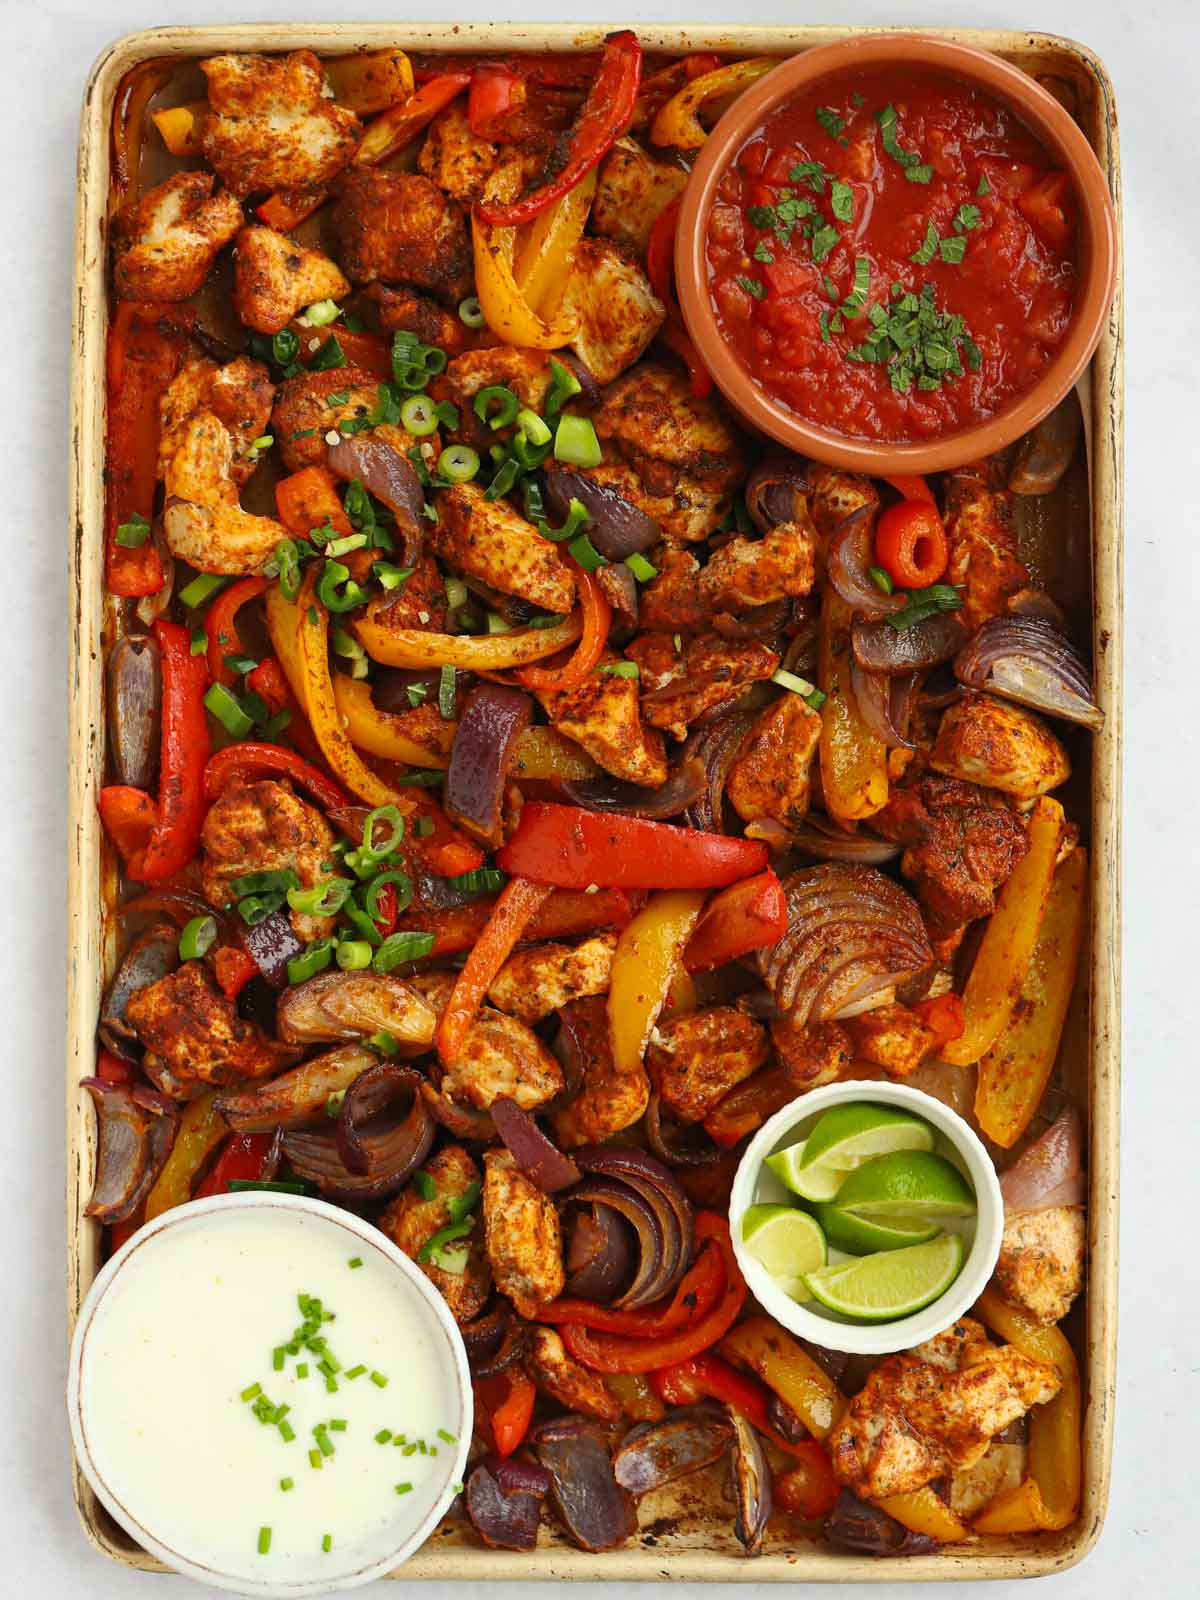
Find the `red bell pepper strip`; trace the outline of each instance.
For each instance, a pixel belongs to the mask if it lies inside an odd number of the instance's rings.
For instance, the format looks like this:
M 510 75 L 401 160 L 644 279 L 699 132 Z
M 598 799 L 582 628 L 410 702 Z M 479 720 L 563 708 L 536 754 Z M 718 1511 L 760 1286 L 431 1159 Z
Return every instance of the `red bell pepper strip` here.
M 461 970 L 442 1016 L 436 1037 L 436 1046 L 442 1061 L 448 1065 L 459 1056 L 487 989 L 536 912 L 552 892 L 549 886 L 530 882 L 521 876 L 514 876 L 500 894 L 484 929 Z
M 741 1373 L 717 1356 L 705 1353 L 655 1372 L 651 1376 L 652 1386 L 665 1403 L 673 1406 L 690 1405 L 706 1398 L 716 1399 L 732 1406 L 739 1411 L 761 1431 L 768 1434 L 774 1431 L 768 1419 L 769 1391 L 756 1378 Z
M 953 992 L 917 1002 L 911 1007 L 925 1025 L 937 1035 L 937 1047 L 953 1039 L 960 1038 L 965 1031 L 966 1021 L 962 998 Z
M 934 496 L 925 478 L 918 476 L 897 476 L 886 476 L 884 481 L 897 491 L 902 499 L 934 503 Z
M 565 1346 L 571 1356 L 593 1370 L 604 1372 L 650 1372 L 682 1363 L 710 1348 L 727 1332 L 741 1313 L 747 1291 L 733 1254 L 727 1220 L 715 1212 L 701 1212 L 696 1218 L 696 1237 L 717 1239 L 724 1259 L 725 1283 L 721 1298 L 709 1313 L 682 1329 L 659 1338 L 643 1339 L 588 1330 L 577 1325 L 563 1325 L 561 1335 Z
M 826 1449 L 814 1438 L 788 1446 L 795 1464 L 775 1478 L 773 1484 L 773 1500 L 776 1507 L 804 1520 L 813 1521 L 822 1519 L 831 1511 L 839 1493 L 840 1486 L 836 1478 Z
M 536 1397 L 536 1385 L 522 1373 L 505 1372 L 474 1382 L 477 1422 L 484 1424 L 484 1431 L 490 1432 L 496 1453 L 503 1458 L 510 1457 L 522 1442 L 528 1430 Z
M 513 108 L 522 80 L 516 72 L 505 66 L 480 64 L 473 71 L 468 94 L 467 115 L 471 131 L 479 138 L 490 140 L 496 137 L 496 126 Z
M 98 807 L 103 827 L 126 864 L 146 849 L 157 825 L 158 811 L 154 798 L 144 791 L 127 785 L 110 785 L 101 789 L 98 799 Z
M 231 1180 L 258 1181 L 265 1177 L 269 1169 L 275 1137 L 273 1133 L 233 1134 L 227 1140 L 210 1172 L 196 1191 L 194 1198 L 203 1198 L 226 1193 Z
M 419 818 L 432 825 L 432 830 L 419 835 L 410 823 L 409 838 L 413 852 L 428 871 L 437 876 L 453 877 L 475 870 L 484 864 L 485 856 L 483 850 L 456 827 L 436 799 L 426 791 L 417 789 L 413 793 L 414 809 L 412 815 L 414 821 Z
M 307 327 L 295 322 L 289 325 L 300 340 L 306 361 L 320 352 L 312 347 L 312 340 L 317 339 L 321 348 L 335 335 L 349 366 L 364 370 L 382 381 L 392 382 L 393 378 L 390 343 L 377 335 L 347 329 L 339 322 L 320 328 Z
M 531 801 L 524 806 L 518 828 L 496 857 L 499 867 L 510 874 L 561 887 L 583 889 L 593 884 L 603 887 L 689 889 L 721 888 L 766 868 L 768 855 L 765 844 L 619 815 L 602 815 L 577 807 Z
M 103 1082 L 116 1085 L 129 1085 L 133 1080 L 133 1069 L 131 1065 L 107 1049 L 101 1049 L 98 1053 L 96 1075 Z
M 566 1323 L 595 1330 L 651 1339 L 671 1333 L 707 1315 L 722 1294 L 725 1286 L 724 1260 L 719 1245 L 710 1239 L 704 1246 L 664 1310 L 650 1306 L 640 1310 L 623 1311 L 584 1300 L 562 1297 L 539 1308 L 535 1321 Z
M 164 584 L 163 564 L 151 538 L 136 548 L 116 543 L 117 529 L 135 514 L 151 520 L 157 477 L 160 397 L 181 368 L 188 342 L 181 324 L 194 314 L 174 305 L 119 303 L 109 330 L 106 358 L 107 414 L 105 540 L 105 589 L 124 598 L 156 594 Z
M 378 913 L 375 919 L 375 925 L 381 937 L 385 938 L 395 931 L 398 917 L 398 905 L 394 884 L 386 883 L 378 893 L 376 901 Z
M 208 801 L 215 800 L 234 777 L 252 778 L 273 773 L 288 777 L 306 789 L 323 809 L 330 810 L 350 803 L 344 790 L 295 752 L 277 745 L 253 742 L 244 742 L 224 747 L 209 759 L 203 773 L 203 792 Z
M 627 29 L 606 38 L 600 66 L 568 141 L 567 157 L 555 175 L 513 202 L 481 202 L 476 211 L 485 224 L 501 227 L 518 226 L 530 221 L 576 185 L 606 154 L 633 119 L 641 76 L 643 50 L 635 34 Z
M 575 651 L 565 663 L 557 667 L 531 666 L 516 673 L 519 679 L 526 688 L 549 691 L 573 689 L 582 684 L 599 662 L 606 644 L 611 623 L 611 606 L 592 574 L 579 569 L 574 574 L 583 617 L 583 629 Z
M 633 898 L 619 890 L 601 891 L 592 895 L 559 890 L 547 900 L 528 926 L 525 936 L 530 941 L 572 938 L 606 929 L 620 929 L 630 921 L 636 909 Z M 469 950 L 481 935 L 496 903 L 494 899 L 482 899 L 470 905 L 431 912 L 411 910 L 406 915 L 406 926 L 433 934 L 435 941 L 431 956 L 441 957 Z
M 292 692 L 281 665 L 275 656 L 267 656 L 246 678 L 247 687 L 260 696 L 274 715 L 286 709 L 290 715 L 285 734 L 308 761 L 319 766 L 324 765 L 324 757 L 304 713 Z
M 238 681 L 239 675 L 225 664 L 225 656 L 245 654 L 236 625 L 236 614 L 242 606 L 265 592 L 267 585 L 265 580 L 259 577 L 246 577 L 220 592 L 213 601 L 205 618 L 205 624 L 208 640 L 208 658 L 210 678 L 230 688 Z
M 236 946 L 221 945 L 213 953 L 213 964 L 216 980 L 222 992 L 227 998 L 235 999 L 248 982 L 259 974 L 259 967 L 249 952 Z
M 680 203 L 678 199 L 670 202 L 658 216 L 652 228 L 647 247 L 647 274 L 656 294 L 667 308 L 667 318 L 657 337 L 681 359 L 689 372 L 692 393 L 698 399 L 706 398 L 713 388 L 713 381 L 684 325 L 674 286 L 674 247 Z
M 788 928 L 787 902 L 779 880 L 769 868 L 765 873 L 740 881 L 713 898 L 706 907 L 685 950 L 684 965 L 689 972 L 706 971 L 725 964 L 754 950 L 774 945 Z
M 158 882 L 182 870 L 196 855 L 205 814 L 204 774 L 210 743 L 204 695 L 209 684 L 205 656 L 192 656 L 189 630 L 159 617 L 152 628 L 160 649 L 162 676 L 161 749 L 157 824 L 145 848 L 128 861 L 129 875 L 140 882 Z

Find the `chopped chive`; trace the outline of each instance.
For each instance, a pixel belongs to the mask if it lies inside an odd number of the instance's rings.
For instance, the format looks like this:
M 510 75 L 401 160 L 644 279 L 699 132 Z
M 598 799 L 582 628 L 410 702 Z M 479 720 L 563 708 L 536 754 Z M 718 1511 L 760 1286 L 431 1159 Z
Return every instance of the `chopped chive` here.
M 290 1477 L 285 1477 L 280 1480 L 279 1486 L 282 1491 L 287 1492 L 294 1488 L 294 1479 Z
M 402 1447 L 408 1442 L 406 1435 L 402 1433 L 397 1433 L 393 1439 L 393 1444 L 398 1447 Z
M 265 1555 L 269 1552 L 271 1544 L 271 1528 L 268 1526 L 263 1526 L 259 1529 L 257 1545 L 257 1550 L 260 1555 Z
M 297 1365 L 295 1372 L 296 1377 L 303 1379 L 309 1375 L 309 1365 L 306 1361 Z
M 262 1394 L 261 1384 L 255 1383 L 242 1391 L 239 1398 L 244 1402 L 250 1402 Z
M 280 1346 L 273 1349 L 272 1360 L 273 1371 L 281 1371 L 284 1369 L 286 1354 L 285 1346 Z
M 453 1490 L 456 1495 L 462 1493 L 464 1489 L 464 1485 L 460 1480 L 451 1485 Z
M 325 1374 L 325 1386 L 328 1393 L 337 1393 L 339 1389 L 337 1379 L 331 1374 Z
M 272 1420 L 275 1424 L 279 1424 L 291 1410 L 290 1404 L 283 1403 L 275 1408 Z
M 404 1445 L 402 1452 L 403 1455 L 410 1456 L 416 1452 L 417 1448 L 417 1442 L 412 1442 Z
M 311 1449 L 308 1454 L 311 1467 L 318 1470 L 322 1469 L 322 1457 L 321 1452 L 317 1449 Z
M 439 1428 L 437 1431 L 437 1436 L 446 1443 L 457 1443 L 457 1436 L 444 1429 Z
M 349 1380 L 353 1380 L 364 1374 L 367 1370 L 364 1364 L 358 1364 L 345 1372 L 344 1377 Z
M 374 1435 L 375 1442 L 382 1445 L 388 1443 L 393 1437 L 391 1430 L 383 1428 Z
M 284 1442 L 292 1442 L 295 1437 L 295 1433 L 290 1423 L 285 1420 L 278 1422 L 278 1427 Z
M 333 1431 L 346 1431 L 348 1425 L 346 1419 L 337 1418 L 331 1420 L 328 1426 Z
M 389 1379 L 384 1375 L 377 1371 L 372 1371 L 370 1375 L 371 1381 L 375 1386 L 382 1389 L 388 1385 Z
M 410 1492 L 413 1486 L 411 1482 L 404 1482 L 395 1484 L 395 1492 L 398 1494 L 404 1494 Z
M 429 1449 L 429 1454 L 432 1456 L 438 1456 L 439 1451 L 437 1446 L 431 1446 Z
M 332 1536 L 328 1533 L 323 1536 L 321 1547 L 323 1552 L 328 1553 L 332 1547 Z
M 419 1452 L 422 1456 L 428 1454 L 428 1447 L 424 1439 L 417 1440 L 417 1443 Z
M 348 1266 L 352 1269 L 356 1269 L 362 1267 L 364 1263 L 361 1257 L 356 1256 L 349 1259 Z

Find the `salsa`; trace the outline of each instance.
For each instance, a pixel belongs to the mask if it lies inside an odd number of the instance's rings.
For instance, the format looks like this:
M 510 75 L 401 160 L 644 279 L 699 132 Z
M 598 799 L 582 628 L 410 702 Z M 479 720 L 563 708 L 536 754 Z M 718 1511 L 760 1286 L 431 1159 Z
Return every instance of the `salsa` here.
M 805 419 L 850 436 L 901 444 L 943 436 L 983 421 L 1032 387 L 1050 364 L 1069 327 L 1075 286 L 1074 203 L 1070 180 L 1018 118 L 990 96 L 942 74 L 876 67 L 822 80 L 769 116 L 743 146 L 718 185 L 706 235 L 711 295 L 724 336 L 758 385 Z

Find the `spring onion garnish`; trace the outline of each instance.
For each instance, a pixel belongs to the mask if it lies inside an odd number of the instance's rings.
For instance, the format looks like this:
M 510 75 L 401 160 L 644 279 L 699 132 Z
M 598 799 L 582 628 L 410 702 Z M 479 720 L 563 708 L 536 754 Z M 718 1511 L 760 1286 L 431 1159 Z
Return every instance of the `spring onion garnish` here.
M 373 1370 L 370 1375 L 370 1381 L 377 1387 L 381 1389 L 386 1388 L 389 1382 L 388 1377 L 377 1371 Z
M 417 1442 L 406 1442 L 402 1449 L 402 1455 L 406 1457 L 414 1455 L 417 1450 Z
M 337 966 L 344 971 L 364 970 L 370 966 L 373 952 L 372 947 L 367 941 L 351 940 L 342 939 L 338 944 L 336 951 Z
M 894 589 L 894 583 L 889 573 L 883 568 L 879 566 L 872 566 L 868 569 L 870 576 L 877 587 L 884 593 L 890 595 Z
M 204 625 L 198 625 L 191 630 L 189 652 L 191 656 L 198 656 L 206 653 L 208 646 L 208 636 Z
M 341 308 L 332 299 L 324 299 L 309 306 L 304 312 L 299 320 L 315 327 L 327 326 L 336 320 L 341 314 Z
M 595 572 L 607 564 L 605 558 L 596 550 L 586 533 L 580 533 L 568 542 L 567 547 L 570 554 L 587 573 Z
M 287 967 L 289 985 L 299 985 L 329 966 L 333 958 L 334 945 L 332 938 L 324 938 L 308 945 L 302 954 L 289 960 Z
M 332 1536 L 326 1532 L 322 1539 L 321 1548 L 324 1553 L 330 1552 L 332 1548 Z
M 354 1380 L 362 1376 L 367 1370 L 364 1364 L 358 1364 L 344 1372 L 344 1377 L 348 1380 Z
M 236 695 L 221 683 L 213 683 L 204 695 L 204 703 L 209 712 L 216 718 L 235 739 L 243 738 L 253 729 L 253 722 L 243 709 Z
M 327 1458 L 332 1456 L 335 1452 L 335 1447 L 328 1437 L 327 1429 L 325 1424 L 316 1424 L 312 1430 L 315 1438 L 317 1447 L 321 1455 Z
M 272 1531 L 270 1527 L 265 1525 L 259 1528 L 257 1544 L 257 1550 L 260 1555 L 265 1555 L 269 1552 L 271 1544 Z
M 807 702 L 813 710 L 819 710 L 825 701 L 826 695 L 806 679 L 780 668 L 772 674 L 771 681 L 783 688 L 797 694 Z
M 460 1481 L 456 1481 L 452 1486 L 453 1492 L 457 1495 L 462 1493 L 464 1489 L 464 1484 Z
M 313 1448 L 308 1452 L 308 1456 L 311 1467 L 316 1470 L 322 1469 L 322 1452 L 318 1449 Z
M 485 326 L 485 320 L 479 300 L 476 296 L 469 296 L 460 302 L 457 309 L 460 320 L 469 328 L 476 329 Z
M 465 873 L 452 876 L 445 880 L 447 887 L 461 893 L 494 893 L 502 889 L 508 880 L 507 874 L 497 868 L 477 868 Z
M 285 1477 L 279 1480 L 279 1487 L 284 1492 L 288 1492 L 294 1488 L 294 1479 L 290 1477 Z
M 151 523 L 139 513 L 133 512 L 127 521 L 118 525 L 115 536 L 115 543 L 125 548 L 139 548 L 145 544 L 150 537 Z
M 291 1424 L 286 1419 L 278 1421 L 277 1425 L 284 1442 L 289 1443 L 295 1439 L 295 1433 Z
M 239 1398 L 244 1402 L 248 1403 L 259 1397 L 262 1393 L 261 1384 L 256 1383 L 241 1391 Z
M 480 458 L 477 452 L 468 446 L 453 443 L 441 452 L 436 465 L 437 474 L 452 484 L 463 483 L 473 480 L 480 470 Z
M 413 1176 L 412 1182 L 422 1200 L 428 1203 L 436 1199 L 438 1193 L 436 1183 L 432 1175 L 423 1169 L 418 1169 Z
M 411 931 L 401 931 L 388 936 L 376 951 L 372 963 L 373 970 L 382 974 L 388 972 L 401 963 L 418 960 L 430 954 L 434 946 L 434 934 Z
M 384 1427 L 374 1435 L 374 1441 L 378 1444 L 383 1445 L 389 1443 L 393 1436 L 392 1431 Z
M 179 943 L 179 956 L 182 961 L 202 958 L 214 944 L 218 932 L 216 920 L 211 916 L 198 916 L 189 920 L 181 932 Z
M 272 1362 L 273 1370 L 278 1371 L 283 1371 L 286 1357 L 286 1352 L 284 1346 L 279 1346 L 274 1349 L 272 1356 Z
M 410 1492 L 413 1486 L 411 1482 L 403 1482 L 395 1484 L 395 1492 L 398 1494 L 404 1494 Z
M 624 660 L 606 664 L 600 668 L 602 673 L 624 678 L 638 679 L 640 675 L 640 670 L 637 663 Z
M 335 1431 L 342 1432 L 347 1430 L 348 1424 L 346 1419 L 339 1418 L 332 1419 L 328 1425 L 331 1431 Z
M 226 577 L 203 574 L 196 577 L 179 592 L 178 598 L 183 606 L 190 609 L 198 608 L 233 580 Z
M 348 567 L 335 560 L 326 560 L 321 576 L 317 584 L 317 597 L 331 614 L 342 614 L 363 603 L 368 598 L 364 590 L 352 579 Z
M 438 427 L 438 419 L 434 405 L 424 395 L 414 395 L 407 398 L 400 408 L 400 424 L 413 436 L 419 438 L 428 436 L 436 432 Z
M 437 1436 L 446 1443 L 450 1444 L 457 1443 L 457 1436 L 440 1427 L 437 1431 Z
M 292 888 L 287 891 L 287 901 L 290 908 L 306 915 L 321 917 L 333 917 L 341 910 L 353 887 L 353 880 L 341 877 L 334 877 L 309 888 Z
M 935 584 L 925 589 L 908 592 L 906 607 L 888 615 L 887 620 L 896 631 L 903 631 L 932 615 L 959 609 L 964 602 L 958 589 L 948 584 Z
M 626 558 L 624 563 L 638 582 L 646 582 L 656 576 L 658 569 L 641 554 L 636 552 Z
M 603 458 L 601 449 L 592 421 L 587 417 L 565 416 L 559 420 L 555 434 L 553 452 L 556 459 L 582 468 L 593 467 L 600 464 Z

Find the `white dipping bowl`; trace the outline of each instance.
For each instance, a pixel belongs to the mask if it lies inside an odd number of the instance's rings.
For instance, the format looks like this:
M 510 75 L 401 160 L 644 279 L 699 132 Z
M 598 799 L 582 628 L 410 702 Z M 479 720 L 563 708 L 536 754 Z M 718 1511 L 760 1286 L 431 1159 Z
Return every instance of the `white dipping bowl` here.
M 751 1293 L 774 1319 L 796 1335 L 824 1347 L 855 1354 L 880 1355 L 910 1348 L 950 1327 L 973 1304 L 992 1276 L 1000 1249 L 1004 1222 L 1003 1203 L 995 1168 L 981 1142 L 963 1118 L 934 1097 L 901 1084 L 879 1081 L 844 1081 L 808 1092 L 775 1114 L 759 1130 L 742 1157 L 731 1190 L 729 1217 L 734 1251 Z M 767 1157 L 805 1137 L 810 1126 L 830 1107 L 848 1103 L 881 1104 L 909 1112 L 931 1124 L 939 1136 L 939 1147 L 964 1170 L 974 1190 L 977 1207 L 973 1238 L 959 1275 L 942 1296 L 915 1314 L 886 1323 L 854 1323 L 790 1299 L 742 1243 L 744 1213 L 756 1202 L 797 1201 L 764 1165 Z
M 263 1600 L 293 1600 L 359 1586 L 386 1575 L 423 1544 L 449 1508 L 465 1470 L 473 1423 L 472 1391 L 465 1346 L 444 1300 L 417 1266 L 378 1229 L 347 1211 L 316 1199 L 263 1191 L 249 1191 L 192 1202 L 166 1212 L 136 1232 L 101 1270 L 84 1301 L 71 1345 L 68 1379 L 68 1412 L 74 1447 L 81 1469 L 104 1506 L 133 1539 L 167 1566 L 201 1583 Z M 123 1287 L 140 1296 L 147 1282 L 163 1291 L 143 1327 L 146 1342 L 170 1338 L 159 1317 L 187 1318 L 188 1304 L 172 1290 L 171 1259 L 211 1248 L 213 1279 L 217 1282 L 240 1216 L 271 1224 L 294 1265 L 295 1288 L 320 1295 L 311 1264 L 334 1248 L 339 1264 L 360 1257 L 365 1271 L 350 1271 L 347 1278 L 366 1281 L 367 1272 L 382 1275 L 367 1293 L 378 1291 L 393 1323 L 403 1324 L 403 1341 L 387 1354 L 392 1383 L 366 1391 L 367 1376 L 319 1399 L 326 1416 L 359 1404 L 357 1390 L 376 1397 L 383 1422 L 400 1428 L 402 1419 L 382 1413 L 398 1410 L 405 1357 L 419 1347 L 435 1382 L 428 1386 L 450 1407 L 444 1425 L 454 1442 L 439 1441 L 437 1457 L 402 1457 L 402 1451 L 378 1446 L 379 1470 L 391 1479 L 415 1479 L 413 1493 L 394 1495 L 386 1516 L 359 1536 L 338 1529 L 329 1553 L 319 1547 L 326 1518 L 314 1508 L 311 1548 L 289 1556 L 289 1571 L 256 1575 L 245 1566 L 227 1571 L 221 1560 L 154 1525 L 127 1472 L 121 1484 L 120 1451 L 113 1448 L 113 1406 L 98 1402 L 106 1366 L 100 1354 L 111 1334 Z M 319 1477 L 328 1485 L 338 1462 L 319 1475 L 310 1469 L 306 1425 L 292 1443 L 280 1444 L 274 1472 L 293 1475 L 298 1491 Z M 179 1406 L 193 1406 L 191 1427 L 203 1440 L 207 1401 L 211 1412 L 231 1398 L 223 1388 L 209 1396 L 180 1394 Z M 253 1498 L 253 1523 L 269 1524 L 281 1501 L 278 1482 L 267 1476 Z M 248 1416 L 245 1452 L 254 1451 L 260 1423 Z M 293 1297 L 280 1308 L 284 1324 L 301 1320 Z M 260 1374 L 261 1352 L 253 1345 L 245 1382 Z M 301 1407 L 318 1394 L 306 1388 L 289 1420 L 308 1420 Z M 352 1337 L 343 1337 L 344 1354 L 353 1363 Z M 129 1370 L 137 1372 L 138 1351 L 128 1351 Z M 337 1345 L 336 1321 L 327 1327 L 331 1347 Z M 271 1393 L 270 1350 L 263 1387 Z M 237 1346 L 237 1329 L 220 1343 Z M 161 1471 L 174 1470 L 162 1451 Z M 326 1302 L 336 1306 L 337 1286 Z

